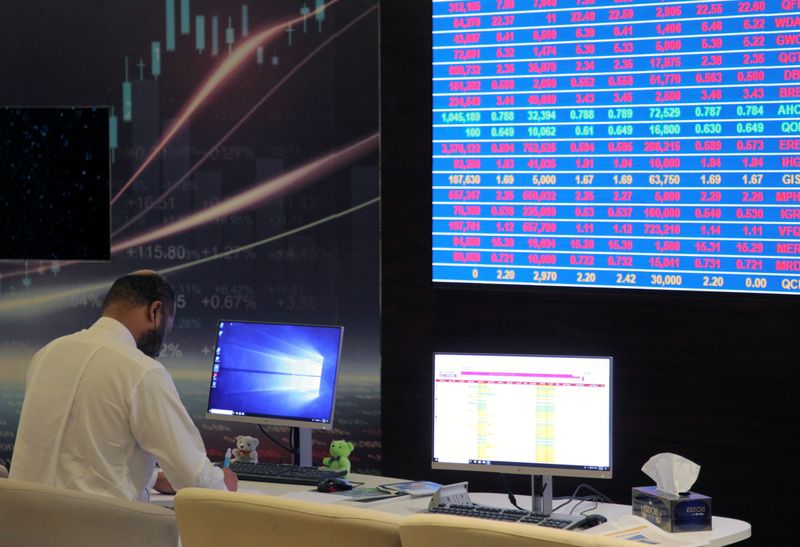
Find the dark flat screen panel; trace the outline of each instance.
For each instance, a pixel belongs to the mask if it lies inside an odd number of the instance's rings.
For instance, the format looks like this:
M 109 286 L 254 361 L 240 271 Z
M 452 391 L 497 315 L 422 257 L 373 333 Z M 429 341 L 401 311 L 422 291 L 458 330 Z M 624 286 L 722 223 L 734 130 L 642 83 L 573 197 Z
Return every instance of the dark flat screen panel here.
M 0 230 L 3 235 L 0 239 L 0 259 L 95 260 L 110 260 L 109 111 L 104 107 L 80 107 L 36 108 L 0 107 Z

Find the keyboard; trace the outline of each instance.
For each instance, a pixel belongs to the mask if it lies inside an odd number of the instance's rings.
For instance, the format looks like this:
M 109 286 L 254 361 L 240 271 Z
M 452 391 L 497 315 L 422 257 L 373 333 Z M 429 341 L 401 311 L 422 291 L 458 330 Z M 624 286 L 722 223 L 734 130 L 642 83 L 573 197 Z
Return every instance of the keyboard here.
M 510 522 L 525 523 L 554 528 L 565 529 L 581 518 L 568 515 L 548 515 L 521 510 L 511 509 L 505 509 L 487 506 L 473 505 L 441 505 L 428 508 L 428 512 L 432 513 L 471 517 Z
M 230 469 L 235 472 L 240 479 L 244 480 L 316 486 L 322 480 L 335 477 L 340 477 L 346 474 L 346 470 L 333 470 L 285 464 L 264 463 L 231 462 Z

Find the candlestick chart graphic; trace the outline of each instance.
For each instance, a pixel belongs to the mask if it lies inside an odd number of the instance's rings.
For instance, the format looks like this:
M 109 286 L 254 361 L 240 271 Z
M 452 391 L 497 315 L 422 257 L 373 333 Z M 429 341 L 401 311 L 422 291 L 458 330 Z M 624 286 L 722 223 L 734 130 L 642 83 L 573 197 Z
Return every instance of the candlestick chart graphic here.
M 201 0 L 91 1 L 13 0 L 0 4 L 0 106 L 109 106 L 111 225 L 111 260 L 106 262 L 0 261 L 0 386 L 0 463 L 9 461 L 23 392 L 25 362 L 49 339 L 88 326 L 100 315 L 103 296 L 113 279 L 129 271 L 148 267 L 166 274 L 179 294 L 175 329 L 162 350 L 162 361 L 172 373 L 184 401 L 199 425 L 212 457 L 223 452 L 236 432 L 228 424 L 203 420 L 216 321 L 222 318 L 345 325 L 344 365 L 333 436 L 347 435 L 360 442 L 360 467 L 373 470 L 379 468 L 378 358 L 378 195 L 377 2 L 356 0 L 304 0 L 270 3 Z M 315 453 L 326 450 L 330 439 L 315 434 Z M 264 457 L 287 458 L 278 448 L 266 447 Z

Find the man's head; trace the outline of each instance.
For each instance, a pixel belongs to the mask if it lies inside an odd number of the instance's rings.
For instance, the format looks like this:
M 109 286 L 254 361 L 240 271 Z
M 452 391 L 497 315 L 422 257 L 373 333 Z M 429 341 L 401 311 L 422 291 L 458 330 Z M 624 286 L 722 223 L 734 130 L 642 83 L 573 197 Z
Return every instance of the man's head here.
M 162 276 L 151 270 L 141 270 L 122 277 L 116 280 L 110 289 L 104 301 L 103 315 L 118 320 L 128 328 L 136 341 L 138 348 L 147 355 L 154 358 L 158 356 L 166 336 L 172 328 L 175 314 L 175 294 L 173 288 Z

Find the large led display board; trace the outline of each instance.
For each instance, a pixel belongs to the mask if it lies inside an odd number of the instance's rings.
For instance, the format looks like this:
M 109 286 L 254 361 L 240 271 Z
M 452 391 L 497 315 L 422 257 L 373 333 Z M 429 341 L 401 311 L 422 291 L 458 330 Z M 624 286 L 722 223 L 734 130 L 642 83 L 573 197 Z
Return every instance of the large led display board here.
M 433 280 L 437 282 L 798 294 L 800 288 L 800 1 L 766 1 L 478 0 L 433 2 Z

